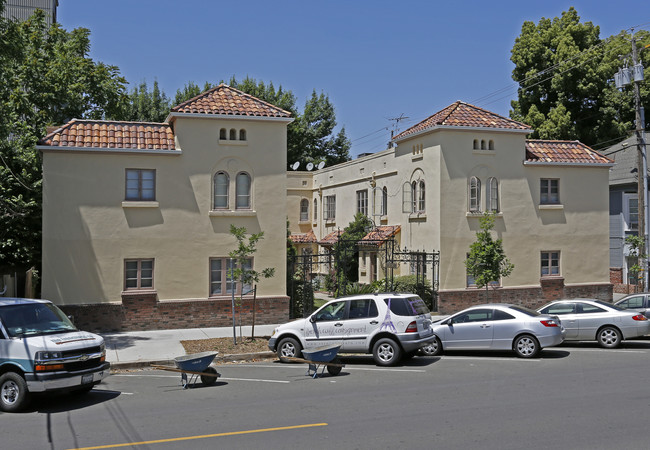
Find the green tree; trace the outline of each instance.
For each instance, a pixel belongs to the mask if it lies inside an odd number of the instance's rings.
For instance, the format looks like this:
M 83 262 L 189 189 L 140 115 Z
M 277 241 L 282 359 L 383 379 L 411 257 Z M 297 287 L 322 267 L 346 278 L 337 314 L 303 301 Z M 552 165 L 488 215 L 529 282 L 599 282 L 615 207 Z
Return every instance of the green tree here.
M 129 95 L 129 102 L 123 115 L 120 119 L 129 121 L 152 122 L 160 123 L 164 122 L 171 108 L 171 101 L 164 92 L 160 90 L 158 82 L 154 80 L 153 89 L 149 91 L 146 81 L 142 81 L 138 86 L 134 87 Z
M 229 253 L 229 257 L 234 261 L 234 267 L 229 271 L 229 276 L 231 280 L 238 280 L 241 287 L 241 296 L 237 299 L 240 304 L 243 296 L 249 292 L 245 292 L 246 286 L 250 287 L 254 283 L 259 282 L 260 277 L 267 278 L 273 277 L 275 272 L 275 268 L 265 268 L 259 271 L 252 268 L 250 263 L 253 256 L 257 250 L 257 243 L 264 238 L 264 232 L 257 233 L 250 235 L 246 240 L 246 235 L 247 231 L 245 227 L 237 227 L 231 223 L 230 232 L 237 240 L 237 247 Z M 255 302 L 253 302 L 253 310 L 252 337 L 254 337 L 255 313 Z M 234 335 L 234 343 L 236 344 L 236 335 Z M 233 309 L 233 318 L 236 313 Z
M 623 63 L 618 56 L 631 54 L 629 35 L 625 32 L 602 41 L 599 27 L 590 22 L 581 23 L 576 9 L 572 7 L 553 19 L 543 18 L 536 24 L 527 20 L 522 26 L 521 33 L 516 39 L 511 52 L 511 60 L 515 65 L 511 77 L 519 83 L 518 99 L 512 102 L 511 118 L 527 123 L 534 129 L 533 138 L 554 139 L 577 139 L 589 146 L 622 138 L 633 128 L 634 112 L 631 88 L 619 92 L 615 87 L 613 81 L 614 74 Z M 647 104 L 650 99 L 647 80 L 642 87 L 643 104 Z M 648 32 L 638 32 L 637 37 L 640 43 L 649 44 Z
M 34 145 L 45 135 L 47 125 L 60 125 L 74 118 L 100 119 L 117 115 L 123 111 L 126 100 L 125 80 L 120 76 L 118 68 L 94 61 L 87 56 L 90 48 L 90 31 L 81 27 L 69 32 L 55 24 L 47 28 L 42 11 L 38 11 L 28 21 L 18 22 L 0 17 L 0 267 L 10 267 L 14 269 L 40 268 L 41 252 L 41 213 L 42 191 L 41 157 Z M 4 0 L 0 0 L 0 11 L 4 10 Z
M 354 218 L 342 232 L 337 242 L 333 247 L 333 251 L 335 258 L 336 294 L 337 296 L 346 294 L 347 283 L 358 281 L 358 270 L 359 258 L 358 243 L 372 228 L 372 222 L 364 213 L 357 213 Z
M 468 257 L 465 261 L 467 273 L 474 278 L 476 284 L 479 288 L 486 287 L 486 303 L 488 299 L 488 288 L 490 283 L 495 282 L 499 282 L 502 277 L 508 277 L 512 272 L 515 266 L 506 258 L 501 239 L 494 240 L 491 233 L 494 227 L 494 215 L 488 214 L 480 218 L 480 229 L 476 234 L 476 241 L 470 245 L 470 252 Z
M 641 250 L 644 246 L 643 237 L 636 235 L 628 235 L 625 240 L 626 244 L 630 246 L 629 256 L 633 257 L 636 260 L 634 265 L 628 268 L 629 273 L 634 277 L 635 281 L 635 293 L 639 287 L 644 285 L 645 271 L 643 267 L 647 261 L 648 255 L 641 254 Z

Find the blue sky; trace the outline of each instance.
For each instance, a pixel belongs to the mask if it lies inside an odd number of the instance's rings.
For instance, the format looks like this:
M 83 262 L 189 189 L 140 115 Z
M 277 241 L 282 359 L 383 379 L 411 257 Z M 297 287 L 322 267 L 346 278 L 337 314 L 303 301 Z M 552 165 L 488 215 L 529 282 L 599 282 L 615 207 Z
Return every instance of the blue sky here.
M 335 106 L 339 126 L 344 126 L 352 144 L 351 155 L 385 149 L 394 121 L 388 120 L 402 115 L 409 118 L 399 123 L 402 130 L 458 100 L 469 102 L 508 117 L 511 99 L 516 98 L 516 86 L 511 78 L 510 52 L 524 21 L 538 22 L 542 17 L 554 18 L 574 5 L 583 23 L 589 21 L 599 26 L 601 39 L 642 23 L 641 29 L 650 29 L 650 2 L 639 1 L 617 4 L 613 0 L 545 1 L 383 1 L 330 0 L 321 2 L 252 0 L 224 1 L 198 0 L 60 0 L 57 14 L 59 23 L 66 29 L 85 27 L 91 30 L 91 58 L 119 67 L 122 75 L 133 85 L 146 80 L 150 86 L 155 79 L 170 98 L 189 80 L 199 84 L 249 76 L 294 91 L 300 110 L 313 90 L 326 93 Z M 481 99 L 505 88 L 510 88 L 487 99 Z

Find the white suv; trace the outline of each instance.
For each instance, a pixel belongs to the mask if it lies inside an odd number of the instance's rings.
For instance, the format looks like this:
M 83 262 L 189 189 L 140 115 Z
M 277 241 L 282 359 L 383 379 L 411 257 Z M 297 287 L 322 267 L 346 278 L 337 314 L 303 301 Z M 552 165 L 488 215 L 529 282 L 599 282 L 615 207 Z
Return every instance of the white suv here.
M 430 312 L 423 300 L 418 296 L 413 294 L 384 293 L 352 296 L 333 300 L 325 304 L 310 316 L 284 324 L 276 328 L 268 344 L 269 348 L 277 353 L 281 361 L 285 362 L 288 357 L 300 357 L 303 348 L 308 349 L 330 344 L 341 344 L 340 353 L 372 353 L 375 361 L 379 365 L 385 366 L 397 364 L 403 356 L 409 357 L 415 355 L 418 349 L 432 343 L 435 338 L 432 332 Z

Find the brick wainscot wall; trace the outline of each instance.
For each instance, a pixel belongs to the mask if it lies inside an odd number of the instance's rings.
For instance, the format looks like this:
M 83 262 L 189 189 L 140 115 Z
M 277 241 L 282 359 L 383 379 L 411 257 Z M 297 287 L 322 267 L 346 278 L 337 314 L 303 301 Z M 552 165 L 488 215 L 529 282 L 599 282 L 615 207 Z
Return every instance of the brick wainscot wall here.
M 159 301 L 155 291 L 140 291 L 122 293 L 122 302 L 98 304 L 68 305 L 59 305 L 67 315 L 72 316 L 77 327 L 84 330 L 97 332 L 120 331 L 131 331 L 232 326 L 232 305 L 231 298 L 178 300 L 172 301 Z M 289 297 L 257 297 L 255 304 L 255 325 L 282 323 L 289 321 Z M 253 298 L 244 298 L 241 307 L 237 307 L 236 319 L 238 324 L 240 310 L 242 325 L 247 326 L 253 324 Z
M 535 309 L 553 300 L 577 298 L 593 298 L 611 302 L 613 295 L 613 285 L 609 283 L 584 285 L 565 285 L 563 277 L 549 277 L 540 279 L 540 287 L 504 288 L 490 288 L 488 299 L 489 303 L 506 303 L 515 304 Z M 485 288 L 481 289 L 447 290 L 439 292 L 438 309 L 440 314 L 451 314 L 472 306 L 485 303 Z

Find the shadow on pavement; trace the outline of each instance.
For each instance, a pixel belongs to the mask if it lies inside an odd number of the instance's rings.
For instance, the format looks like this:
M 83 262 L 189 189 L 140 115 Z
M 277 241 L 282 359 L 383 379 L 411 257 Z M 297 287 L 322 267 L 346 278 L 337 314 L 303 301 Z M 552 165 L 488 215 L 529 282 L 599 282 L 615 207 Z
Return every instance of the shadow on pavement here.
M 148 341 L 152 339 L 148 337 L 133 336 L 131 335 L 116 335 L 114 336 L 106 335 L 103 336 L 105 341 L 106 347 L 112 350 L 120 350 L 131 347 L 136 346 L 138 341 Z
M 30 403 L 24 412 L 27 413 L 33 412 L 44 413 L 57 413 L 81 409 L 115 399 L 121 395 L 120 391 L 98 389 L 94 389 L 87 393 L 81 393 L 33 394 Z

